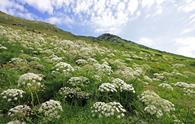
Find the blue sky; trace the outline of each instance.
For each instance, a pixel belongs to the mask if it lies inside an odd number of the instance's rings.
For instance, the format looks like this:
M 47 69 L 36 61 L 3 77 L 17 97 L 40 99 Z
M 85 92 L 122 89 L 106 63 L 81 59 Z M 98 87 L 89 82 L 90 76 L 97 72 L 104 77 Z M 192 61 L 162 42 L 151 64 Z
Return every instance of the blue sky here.
M 47 22 L 54 24 L 63 29 L 78 35 L 97 36 L 106 32 L 118 35 L 126 39 L 142 44 L 146 46 L 165 51 L 187 56 L 191 57 L 195 57 L 195 0 L 0 0 L 0 10 L 9 14 L 20 17 L 33 20 L 39 20 Z

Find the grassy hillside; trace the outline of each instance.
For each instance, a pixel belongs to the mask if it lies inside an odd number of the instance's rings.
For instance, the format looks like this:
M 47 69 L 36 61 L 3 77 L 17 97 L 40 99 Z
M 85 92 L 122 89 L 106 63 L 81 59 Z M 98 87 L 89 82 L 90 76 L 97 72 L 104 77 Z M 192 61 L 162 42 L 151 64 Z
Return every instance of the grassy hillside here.
M 77 36 L 63 31 L 52 25 L 46 23 L 26 20 L 0 13 L 0 98 L 0 124 L 9 123 L 7 122 L 17 120 L 31 124 L 92 124 L 160 124 L 195 124 L 195 106 L 195 59 L 167 53 L 146 47 L 110 34 L 104 34 L 96 38 L 92 37 Z

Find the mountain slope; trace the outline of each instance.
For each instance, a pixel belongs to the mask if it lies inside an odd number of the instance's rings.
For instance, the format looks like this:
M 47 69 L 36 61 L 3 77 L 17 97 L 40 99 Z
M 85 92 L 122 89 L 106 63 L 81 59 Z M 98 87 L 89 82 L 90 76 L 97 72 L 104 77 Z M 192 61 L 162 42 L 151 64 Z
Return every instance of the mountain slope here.
M 117 124 L 124 123 L 152 124 L 160 123 L 164 124 L 181 123 L 195 123 L 194 115 L 195 89 L 195 59 L 172 54 L 152 49 L 121 38 L 111 34 L 104 34 L 98 37 L 93 37 L 77 36 L 68 32 L 65 32 L 50 24 L 41 22 L 26 20 L 8 15 L 4 13 L 0 13 L 0 93 L 0 123 L 6 123 L 12 120 L 16 119 L 30 123 L 51 123 L 62 124 L 66 123 L 73 124 L 79 123 L 83 124 L 90 123 L 100 124 L 107 123 Z M 28 105 L 26 106 L 17 106 L 19 105 Z

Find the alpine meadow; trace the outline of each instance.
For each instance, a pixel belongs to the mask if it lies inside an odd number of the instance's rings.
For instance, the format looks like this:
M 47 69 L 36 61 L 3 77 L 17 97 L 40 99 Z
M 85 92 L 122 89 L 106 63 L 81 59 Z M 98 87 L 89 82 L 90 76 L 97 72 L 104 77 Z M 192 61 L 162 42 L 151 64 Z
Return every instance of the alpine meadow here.
M 28 20 L 8 15 L 2 12 L 0 14 L 0 124 L 96 124 L 195 124 L 195 59 L 157 50 L 129 41 L 108 33 L 96 37 L 78 36 L 64 31 L 49 23 Z

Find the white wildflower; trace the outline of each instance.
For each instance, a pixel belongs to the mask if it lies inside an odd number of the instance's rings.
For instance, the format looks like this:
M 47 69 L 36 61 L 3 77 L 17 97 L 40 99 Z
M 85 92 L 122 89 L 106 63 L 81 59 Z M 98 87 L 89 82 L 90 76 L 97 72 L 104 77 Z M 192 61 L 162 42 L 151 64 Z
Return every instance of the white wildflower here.
M 87 61 L 88 63 L 93 64 L 97 64 L 98 62 L 96 59 L 92 58 L 88 58 Z
M 40 109 L 39 107 L 38 112 L 44 116 L 47 120 L 52 121 L 53 119 L 57 119 L 60 118 L 60 115 L 63 110 L 60 102 L 58 101 L 52 100 L 48 100 L 50 101 L 47 101 L 41 104 Z
M 155 93 L 155 92 L 147 90 L 148 91 L 145 91 L 141 94 L 139 98 L 146 106 L 144 110 L 148 113 L 152 115 L 154 115 L 158 118 L 159 118 L 165 114 L 171 113 L 170 112 L 175 110 L 174 104 L 167 100 L 162 98 Z
M 26 124 L 26 122 L 17 120 L 13 120 L 15 121 L 11 121 L 6 124 Z
M 95 64 L 95 66 L 96 70 L 100 73 L 103 73 L 109 75 L 113 72 L 111 66 L 107 65 L 109 64 L 104 63 L 102 64 Z
M 25 63 L 28 62 L 24 59 L 20 58 L 13 58 L 8 62 L 11 63 L 15 64 L 23 62 Z
M 115 85 L 108 83 L 104 83 L 100 85 L 98 89 L 100 92 L 117 92 L 116 87 L 115 89 Z
M 178 64 L 173 64 L 172 67 L 175 68 L 180 68 L 185 67 L 185 65 L 183 64 L 176 63 Z
M 31 73 L 27 73 L 22 75 L 19 77 L 18 84 L 18 86 L 23 88 L 26 89 L 26 90 L 31 92 L 36 91 L 43 90 L 41 89 L 45 86 L 41 83 L 42 79 L 42 76 L 37 74 Z
M 183 92 L 186 94 L 184 95 L 195 96 L 195 90 L 194 89 L 184 88 L 183 87 Z
M 123 91 L 129 91 L 133 93 L 135 93 L 135 92 L 134 88 L 132 84 L 128 84 L 123 81 L 122 79 L 116 78 L 113 80 L 112 81 L 113 85 L 115 85 L 116 89 L 117 89 L 122 92 Z
M 154 76 L 153 80 L 158 81 L 160 81 L 165 80 L 165 76 L 163 74 L 155 73 L 152 75 Z
M 50 56 L 52 62 L 59 62 L 63 60 L 62 58 L 55 55 L 51 55 L 53 56 Z
M 131 67 L 127 67 L 125 66 L 121 68 L 120 68 L 113 73 L 118 76 L 119 76 L 124 79 L 128 80 L 132 80 L 135 79 L 134 72 L 134 71 Z
M 158 110 L 159 109 L 155 106 L 153 105 L 149 105 L 145 107 L 144 110 L 145 111 L 151 114 L 152 115 L 156 114 Z
M 182 88 L 188 88 L 195 89 L 195 84 L 191 83 L 179 82 L 178 82 L 174 85 Z
M 80 91 L 82 90 L 78 88 L 74 88 L 64 87 L 59 90 L 59 95 L 60 95 L 66 99 L 67 98 L 75 98 L 84 99 L 88 99 L 89 97 L 89 93 L 82 91 Z
M 52 72 L 57 72 L 66 73 L 64 74 L 71 72 L 75 71 L 74 70 L 74 68 L 69 64 L 64 62 L 60 62 L 56 64 L 54 68 L 54 71 Z
M 79 65 L 86 65 L 88 62 L 84 59 L 78 59 L 77 61 L 76 59 L 76 64 Z
M 6 90 L 1 93 L 1 97 L 9 102 L 11 101 L 14 102 L 12 101 L 17 101 L 19 99 L 23 98 L 23 95 L 26 93 L 22 90 L 18 89 L 8 89 Z
M 23 119 L 29 117 L 31 114 L 31 108 L 29 106 L 25 105 L 19 105 L 15 107 L 10 109 L 8 112 L 8 116 L 12 117 L 13 118 L 18 118 Z
M 7 50 L 7 47 L 4 46 L 0 44 L 0 50 Z
M 117 117 L 119 118 L 124 117 L 124 116 L 126 112 L 126 111 L 123 107 L 119 102 L 111 102 L 107 103 L 103 102 L 96 102 L 96 104 L 95 102 L 91 108 L 92 109 L 91 111 L 93 115 L 94 116 L 101 117 L 105 116 L 103 117 Z
M 164 83 L 159 84 L 158 86 L 169 90 L 173 90 L 173 88 L 170 84 Z
M 89 84 L 89 79 L 85 77 L 81 76 L 79 77 L 72 77 L 66 82 L 69 84 L 74 87 L 84 87 Z

